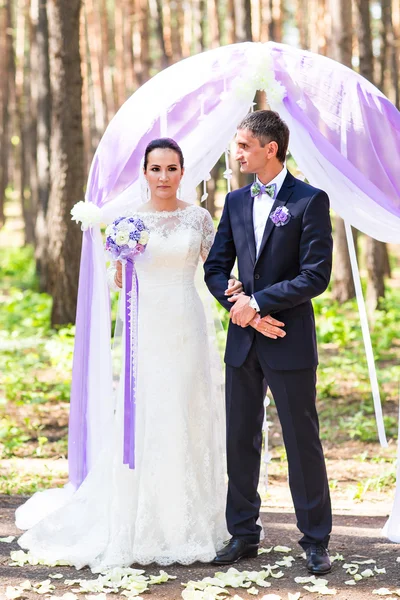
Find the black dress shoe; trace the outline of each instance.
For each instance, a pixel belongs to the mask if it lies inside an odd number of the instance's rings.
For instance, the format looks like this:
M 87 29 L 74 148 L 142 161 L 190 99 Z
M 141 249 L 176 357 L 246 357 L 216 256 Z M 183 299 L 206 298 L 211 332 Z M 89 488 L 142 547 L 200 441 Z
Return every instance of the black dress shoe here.
M 320 544 L 316 544 L 310 546 L 306 551 L 307 563 L 306 562 L 307 570 L 311 573 L 317 575 L 322 575 L 327 573 L 331 571 L 331 563 L 328 552 L 324 545 Z
M 227 565 L 232 564 L 243 558 L 255 558 L 258 554 L 258 544 L 250 543 L 239 537 L 232 537 L 228 544 L 224 548 L 217 552 L 217 555 L 212 562 L 212 564 L 219 565 Z

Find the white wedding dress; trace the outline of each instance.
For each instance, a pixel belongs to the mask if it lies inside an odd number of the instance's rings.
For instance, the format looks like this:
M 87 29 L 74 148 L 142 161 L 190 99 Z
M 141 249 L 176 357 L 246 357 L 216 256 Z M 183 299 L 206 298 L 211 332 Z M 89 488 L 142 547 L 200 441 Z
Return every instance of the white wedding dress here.
M 123 394 L 118 394 L 114 423 L 110 423 L 110 441 L 104 440 L 104 449 L 83 483 L 65 505 L 44 517 L 19 539 L 20 546 L 46 561 L 64 560 L 78 568 L 88 565 L 95 573 L 117 566 L 155 562 L 161 565 L 210 561 L 228 536 L 225 523 L 226 484 L 225 477 L 225 425 L 221 381 L 214 378 L 205 310 L 195 286 L 195 274 L 201 256 L 204 260 L 213 242 L 214 230 L 209 212 L 197 206 L 192 205 L 172 212 L 137 212 L 151 231 L 147 251 L 136 260 L 139 287 L 138 353 L 136 408 L 136 468 L 132 470 L 122 463 L 123 431 Z

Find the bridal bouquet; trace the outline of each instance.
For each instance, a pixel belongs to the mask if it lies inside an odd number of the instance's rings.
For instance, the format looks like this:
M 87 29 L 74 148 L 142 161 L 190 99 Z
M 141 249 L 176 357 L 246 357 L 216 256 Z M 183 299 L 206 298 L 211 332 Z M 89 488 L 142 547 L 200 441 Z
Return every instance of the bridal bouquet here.
M 125 343 L 125 362 L 123 379 L 124 391 L 124 425 L 123 448 L 123 463 L 134 469 L 135 465 L 135 424 L 136 402 L 136 379 L 138 340 L 138 280 L 134 262 L 135 257 L 144 252 L 149 240 L 149 231 L 142 220 L 137 217 L 120 217 L 107 227 L 105 249 L 113 260 L 120 260 L 123 264 L 124 281 L 123 290 L 123 302 L 126 325 L 124 329 Z
M 120 217 L 106 228 L 106 239 L 105 248 L 113 260 L 120 260 L 124 261 L 144 252 L 149 240 L 149 231 L 141 219 L 137 217 Z

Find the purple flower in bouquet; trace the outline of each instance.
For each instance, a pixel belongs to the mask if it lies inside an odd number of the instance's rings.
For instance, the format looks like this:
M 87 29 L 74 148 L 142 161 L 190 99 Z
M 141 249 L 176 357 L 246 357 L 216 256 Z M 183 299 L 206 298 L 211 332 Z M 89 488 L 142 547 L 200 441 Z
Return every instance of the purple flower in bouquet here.
M 149 231 L 141 219 L 136 217 L 120 217 L 107 227 L 106 232 L 106 239 L 105 248 L 113 260 L 126 260 L 144 252 L 149 240 Z
M 279 206 L 270 216 L 270 217 L 275 226 L 279 227 L 282 226 L 286 225 L 289 221 L 291 217 L 290 213 L 287 207 L 285 206 Z

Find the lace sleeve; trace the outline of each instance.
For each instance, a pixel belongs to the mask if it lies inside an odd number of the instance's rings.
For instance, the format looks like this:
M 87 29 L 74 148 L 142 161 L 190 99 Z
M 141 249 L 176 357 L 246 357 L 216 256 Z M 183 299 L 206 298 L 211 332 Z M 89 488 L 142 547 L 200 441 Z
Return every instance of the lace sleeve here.
M 116 269 L 115 262 L 112 262 L 108 269 L 107 270 L 107 279 L 108 285 L 111 291 L 115 291 L 116 292 L 120 291 L 120 288 L 116 285 L 115 280 Z
M 205 211 L 204 217 L 202 225 L 202 231 L 201 252 L 200 250 L 202 260 L 205 261 L 207 258 L 214 241 L 215 233 L 214 225 L 210 213 L 207 211 Z

